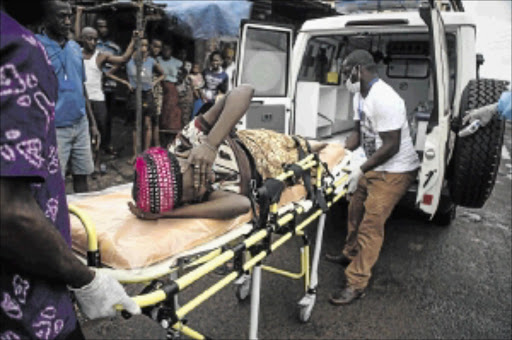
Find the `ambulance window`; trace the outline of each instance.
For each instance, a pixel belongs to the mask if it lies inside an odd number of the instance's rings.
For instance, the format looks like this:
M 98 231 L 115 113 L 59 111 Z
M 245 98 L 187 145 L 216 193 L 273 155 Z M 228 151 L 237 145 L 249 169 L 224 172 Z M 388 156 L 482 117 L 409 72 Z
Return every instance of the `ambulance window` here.
M 286 31 L 273 31 L 263 30 L 256 28 L 248 28 L 242 63 L 242 68 L 241 83 L 250 83 L 255 89 L 255 96 L 268 97 L 287 96 L 287 82 L 288 76 L 289 62 L 288 48 L 291 38 L 291 34 Z

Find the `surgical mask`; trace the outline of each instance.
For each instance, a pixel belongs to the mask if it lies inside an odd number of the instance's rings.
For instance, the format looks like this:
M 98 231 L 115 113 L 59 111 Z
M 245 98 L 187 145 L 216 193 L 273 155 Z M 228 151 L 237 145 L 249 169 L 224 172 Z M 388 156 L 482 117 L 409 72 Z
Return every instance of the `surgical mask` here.
M 358 81 L 354 83 L 350 80 L 352 79 L 348 79 L 345 84 L 349 92 L 350 92 L 354 94 L 360 92 L 360 81 Z
M 356 82 L 352 82 L 351 77 L 352 79 L 352 73 L 354 72 L 351 72 L 351 74 L 346 81 L 345 84 L 349 92 L 353 93 L 354 94 L 358 92 L 360 92 L 361 87 L 360 84 L 360 69 L 358 72 L 358 81 Z

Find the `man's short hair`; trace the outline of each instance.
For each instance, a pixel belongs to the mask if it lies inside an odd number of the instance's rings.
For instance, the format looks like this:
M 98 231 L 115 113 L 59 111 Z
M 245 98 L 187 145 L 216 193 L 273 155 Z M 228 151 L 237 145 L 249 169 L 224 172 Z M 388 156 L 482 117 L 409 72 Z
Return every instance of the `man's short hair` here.
M 212 52 L 211 53 L 209 57 L 209 60 L 210 62 L 213 61 L 214 56 L 217 55 L 222 59 L 223 59 L 221 52 L 218 50 L 216 50 Z
M 97 27 L 98 25 L 98 21 L 105 21 L 108 27 L 109 25 L 109 23 L 106 17 L 102 16 L 97 16 L 94 21 L 94 27 Z
M 376 65 L 372 55 L 368 51 L 359 49 L 353 51 L 346 56 L 344 61 L 344 65 L 351 67 L 358 65 L 362 66 L 369 71 L 376 72 Z

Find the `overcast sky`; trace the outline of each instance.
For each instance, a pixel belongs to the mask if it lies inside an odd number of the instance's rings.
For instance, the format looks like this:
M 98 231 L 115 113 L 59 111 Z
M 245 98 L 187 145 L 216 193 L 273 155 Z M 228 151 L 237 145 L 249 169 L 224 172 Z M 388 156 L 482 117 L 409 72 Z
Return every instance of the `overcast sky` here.
M 466 12 L 475 18 L 477 25 L 477 41 L 476 48 L 478 52 L 484 54 L 485 62 L 481 69 L 480 73 L 482 77 L 501 79 L 511 81 L 512 77 L 512 38 L 511 34 L 512 28 L 512 1 L 508 0 L 485 1 L 465 0 L 463 2 Z

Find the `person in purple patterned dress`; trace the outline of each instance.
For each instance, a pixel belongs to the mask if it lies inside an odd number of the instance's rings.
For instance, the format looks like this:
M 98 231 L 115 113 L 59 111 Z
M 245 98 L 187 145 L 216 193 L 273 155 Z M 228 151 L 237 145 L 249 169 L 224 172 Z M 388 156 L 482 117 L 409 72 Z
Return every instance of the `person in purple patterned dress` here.
M 102 317 L 115 315 L 114 304 L 120 303 L 133 314 L 141 312 L 135 302 L 128 297 L 120 284 L 106 275 L 91 270 L 80 262 L 71 252 L 70 225 L 64 184 L 59 165 L 54 118 L 57 95 L 57 79 L 43 47 L 33 34 L 4 12 L 4 10 L 16 17 L 16 12 L 9 5 L 10 1 L 2 0 L 0 15 L 0 238 L 0 339 L 15 339 L 30 338 L 47 339 L 84 338 L 77 322 L 68 288 L 74 291 L 82 311 L 90 318 Z M 112 295 L 117 295 L 116 302 L 109 300 Z

